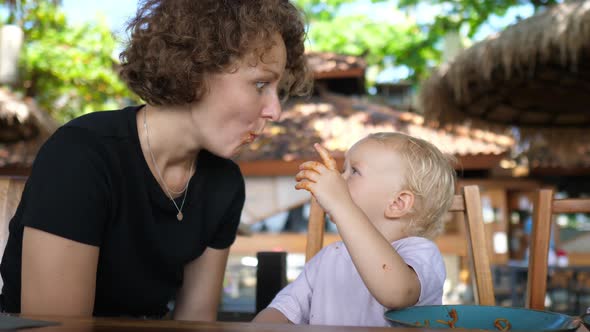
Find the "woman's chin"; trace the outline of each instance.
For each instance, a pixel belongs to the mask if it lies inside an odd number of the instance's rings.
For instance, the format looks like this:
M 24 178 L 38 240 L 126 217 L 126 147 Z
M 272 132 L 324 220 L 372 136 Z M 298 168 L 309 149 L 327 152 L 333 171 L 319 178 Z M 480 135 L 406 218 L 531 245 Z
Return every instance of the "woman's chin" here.
M 234 157 L 236 156 L 246 149 L 250 143 L 248 142 L 242 142 L 242 143 L 232 150 L 230 154 L 230 157 Z
M 214 152 L 210 151 L 220 157 L 228 159 L 235 157 L 245 150 L 250 143 L 244 142 L 243 142 L 238 145 L 233 147 L 233 149 L 231 146 L 227 146 Z
M 246 149 L 252 143 L 252 139 L 242 139 L 237 143 L 231 144 L 227 144 L 223 146 L 217 146 L 214 150 L 210 150 L 210 152 L 220 157 L 227 158 L 227 159 L 235 157 Z

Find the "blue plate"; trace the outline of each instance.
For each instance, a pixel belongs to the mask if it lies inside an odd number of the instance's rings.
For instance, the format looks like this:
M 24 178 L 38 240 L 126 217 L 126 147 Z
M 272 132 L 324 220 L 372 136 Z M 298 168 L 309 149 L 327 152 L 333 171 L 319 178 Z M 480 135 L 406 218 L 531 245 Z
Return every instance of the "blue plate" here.
M 522 308 L 502 307 L 496 306 L 462 305 L 441 305 L 437 306 L 419 306 L 398 310 L 390 310 L 385 313 L 385 317 L 392 326 L 413 327 L 423 327 L 427 325 L 432 328 L 449 328 L 449 324 L 453 319 L 452 309 L 456 311 L 456 319 L 453 327 L 497 331 L 506 326 L 507 321 L 510 325 L 509 331 L 575 331 L 581 324 L 580 320 L 570 316 L 553 312 L 533 310 Z M 496 328 L 495 323 L 501 324 Z

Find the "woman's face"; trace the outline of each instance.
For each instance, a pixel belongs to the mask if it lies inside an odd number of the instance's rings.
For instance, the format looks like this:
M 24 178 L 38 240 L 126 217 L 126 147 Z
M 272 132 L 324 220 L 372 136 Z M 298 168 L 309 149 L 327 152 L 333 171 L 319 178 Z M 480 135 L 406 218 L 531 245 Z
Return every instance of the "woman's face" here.
M 192 109 L 192 115 L 194 122 L 198 129 L 198 139 L 202 147 L 217 155 L 228 158 L 235 154 L 242 147 L 251 143 L 262 131 L 267 120 L 277 121 L 280 115 L 281 107 L 278 93 L 279 83 L 283 77 L 286 63 L 286 50 L 285 45 L 280 35 L 276 34 L 273 39 L 275 45 L 260 57 L 252 53 L 237 61 L 232 67 L 233 71 L 214 74 L 210 75 L 207 82 L 208 86 L 208 92 Z

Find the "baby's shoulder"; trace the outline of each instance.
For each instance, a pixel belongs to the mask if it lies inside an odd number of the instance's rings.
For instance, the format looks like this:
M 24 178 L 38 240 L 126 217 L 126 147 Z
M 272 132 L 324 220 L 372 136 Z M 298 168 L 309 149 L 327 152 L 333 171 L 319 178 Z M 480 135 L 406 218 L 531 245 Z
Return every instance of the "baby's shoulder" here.
M 435 243 L 431 240 L 427 238 L 416 236 L 410 236 L 394 241 L 391 245 L 398 246 L 416 246 L 433 247 L 437 248 L 436 243 Z
M 323 247 L 314 257 L 315 260 L 316 256 L 319 259 L 331 259 L 335 256 L 338 256 L 344 253 L 346 253 L 346 249 L 344 244 L 342 241 L 338 241 L 329 244 Z
M 441 254 L 439 249 L 437 245 L 431 240 L 426 238 L 413 236 L 411 237 L 407 237 L 396 241 L 391 244 L 397 250 L 399 254 L 403 256 L 403 253 L 414 255 L 427 255 L 440 256 Z
M 342 241 L 338 241 L 329 244 L 323 247 L 309 262 L 313 264 L 320 265 L 323 267 L 334 263 L 334 262 L 350 260 L 350 257 L 343 242 Z

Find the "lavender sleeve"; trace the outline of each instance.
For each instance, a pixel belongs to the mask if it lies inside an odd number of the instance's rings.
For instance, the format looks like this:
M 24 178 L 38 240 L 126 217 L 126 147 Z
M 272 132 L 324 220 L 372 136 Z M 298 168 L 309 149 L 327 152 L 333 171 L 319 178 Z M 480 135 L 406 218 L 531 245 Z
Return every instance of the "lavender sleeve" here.
M 311 307 L 311 299 L 313 292 L 314 281 L 317 274 L 321 259 L 325 251 L 322 250 L 306 263 L 303 270 L 297 278 L 291 283 L 281 290 L 269 305 L 268 307 L 279 310 L 289 321 L 295 324 L 309 324 L 309 320 Z
M 446 276 L 446 272 L 444 262 L 441 254 L 436 244 L 427 239 L 418 237 L 405 238 L 405 241 L 398 241 L 399 245 L 396 246 L 396 250 L 404 260 L 417 274 L 421 288 L 419 300 L 415 305 L 438 305 L 442 304 L 443 287 Z

